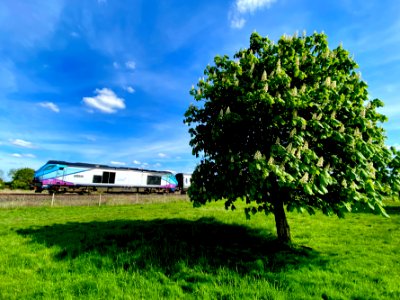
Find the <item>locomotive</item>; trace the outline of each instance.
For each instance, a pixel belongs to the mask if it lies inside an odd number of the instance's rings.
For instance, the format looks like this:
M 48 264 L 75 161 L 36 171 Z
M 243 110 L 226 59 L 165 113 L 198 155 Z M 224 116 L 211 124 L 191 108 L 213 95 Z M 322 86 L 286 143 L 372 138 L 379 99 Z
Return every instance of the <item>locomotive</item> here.
M 35 172 L 34 177 L 33 184 L 35 192 L 39 193 L 46 189 L 50 193 L 60 193 L 67 192 L 88 193 L 93 191 L 116 192 L 126 192 L 149 193 L 155 192 L 160 193 L 169 193 L 178 192 L 185 193 L 190 185 L 191 174 L 179 173 L 175 175 L 171 172 L 165 171 L 149 170 L 137 168 L 121 167 L 84 163 L 74 163 L 62 161 L 50 160 Z

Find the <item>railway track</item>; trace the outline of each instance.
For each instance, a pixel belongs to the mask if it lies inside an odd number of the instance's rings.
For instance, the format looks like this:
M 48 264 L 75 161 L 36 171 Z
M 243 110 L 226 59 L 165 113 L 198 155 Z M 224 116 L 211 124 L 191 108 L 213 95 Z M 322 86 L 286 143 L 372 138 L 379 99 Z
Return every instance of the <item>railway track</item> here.
M 189 197 L 185 194 L 171 193 L 132 193 L 134 192 L 129 193 L 113 192 L 109 192 L 107 193 L 87 193 L 83 194 L 77 193 L 55 193 L 56 196 L 78 196 L 82 197 L 93 196 L 97 196 L 97 198 L 100 194 L 103 196 L 113 195 L 114 196 L 130 196 L 134 195 L 147 196 L 155 195 L 156 196 L 177 197 L 178 198 L 183 197 L 181 198 Z M 0 193 L 0 198 L 5 197 L 52 197 L 52 194 L 48 193 Z

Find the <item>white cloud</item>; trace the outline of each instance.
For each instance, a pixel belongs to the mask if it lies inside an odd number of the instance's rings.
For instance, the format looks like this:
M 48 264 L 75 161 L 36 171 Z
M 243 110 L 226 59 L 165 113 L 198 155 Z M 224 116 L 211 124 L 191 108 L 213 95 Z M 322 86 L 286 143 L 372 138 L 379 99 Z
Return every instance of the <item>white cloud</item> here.
M 134 159 L 133 164 L 138 165 L 142 164 L 141 163 L 140 161 L 136 160 L 135 161 Z
M 15 157 L 19 158 L 23 156 L 22 155 L 18 153 L 11 154 L 13 155 L 11 156 Z
M 61 111 L 60 110 L 58 106 L 52 102 L 43 102 L 39 103 L 40 106 L 46 108 L 47 108 L 57 113 Z
M 156 163 L 155 165 L 154 163 L 154 167 L 158 168 L 162 166 L 161 165 L 160 163 Z
M 247 21 L 243 18 L 239 16 L 236 15 L 231 18 L 231 27 L 236 29 L 240 29 L 243 28 L 246 22 Z
M 10 140 L 10 142 L 14 145 L 25 148 L 32 148 L 34 147 L 32 143 L 31 142 L 20 139 L 13 139 L 15 140 Z
M 131 94 L 135 92 L 134 88 L 130 86 L 126 86 L 128 87 L 125 87 L 125 89 L 128 93 L 132 93 Z
M 116 161 L 110 161 L 110 164 L 115 165 L 121 166 L 125 166 L 126 164 L 127 163 Z
M 228 16 L 232 28 L 241 29 L 246 24 L 246 19 L 242 16 L 245 14 L 251 14 L 258 10 L 270 7 L 270 5 L 277 0 L 236 0 L 234 4 L 233 3 L 233 8 L 229 11 Z
M 130 69 L 131 70 L 135 70 L 136 66 L 136 63 L 133 61 L 127 61 L 125 64 L 126 68 Z
M 161 153 L 158 153 L 158 156 L 162 158 L 168 157 L 167 156 L 167 155 L 163 153 L 159 152 Z
M 236 0 L 235 7 L 239 13 L 252 13 L 257 10 L 265 7 L 269 7 L 276 0 Z
M 124 99 L 118 98 L 116 94 L 111 90 L 107 88 L 97 89 L 94 92 L 98 95 L 94 97 L 84 97 L 83 102 L 88 106 L 96 109 L 104 113 L 115 113 L 119 109 L 124 109 L 125 107 Z

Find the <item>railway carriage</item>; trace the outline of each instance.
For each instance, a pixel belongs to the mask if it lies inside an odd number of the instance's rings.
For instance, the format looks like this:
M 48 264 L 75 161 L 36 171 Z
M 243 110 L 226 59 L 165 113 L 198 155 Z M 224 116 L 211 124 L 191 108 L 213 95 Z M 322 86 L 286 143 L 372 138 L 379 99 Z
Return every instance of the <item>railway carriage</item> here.
M 109 192 L 113 191 L 150 192 L 174 192 L 179 185 L 173 173 L 165 171 L 161 171 L 122 167 L 113 167 L 109 166 L 84 163 L 73 163 L 62 161 L 57 161 L 51 160 L 35 172 L 34 179 L 34 187 L 37 193 L 47 189 L 50 193 L 55 192 L 87 192 L 99 190 Z
M 183 195 L 184 194 L 185 194 L 190 186 L 191 182 L 191 174 L 183 173 L 177 173 L 175 176 L 177 180 L 179 189 Z

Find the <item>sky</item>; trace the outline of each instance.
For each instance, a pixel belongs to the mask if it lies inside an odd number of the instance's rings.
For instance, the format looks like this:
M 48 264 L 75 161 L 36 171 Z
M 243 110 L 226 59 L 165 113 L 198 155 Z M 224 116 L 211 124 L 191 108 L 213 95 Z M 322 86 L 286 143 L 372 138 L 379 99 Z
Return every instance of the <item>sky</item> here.
M 195 1 L 173 0 L 156 1 L 152 0 L 34 0 L 19 1 L 1 0 L 0 6 L 0 171 L 7 180 L 8 170 L 27 167 L 37 169 L 49 160 L 59 160 L 192 173 L 198 161 L 190 152 L 188 127 L 183 122 L 183 114 L 194 99 L 189 94 L 192 85 L 196 85 L 207 64 L 212 64 L 214 56 L 228 54 L 231 58 L 236 51 L 248 47 L 250 34 L 255 31 L 276 41 L 284 34 L 323 32 L 327 34 L 330 48 L 336 48 L 341 42 L 359 65 L 363 80 L 367 82 L 370 97 L 380 99 L 386 104 L 382 111 L 390 120 L 384 124 L 388 146 L 400 147 L 400 0 L 326 0 L 211 0 Z

